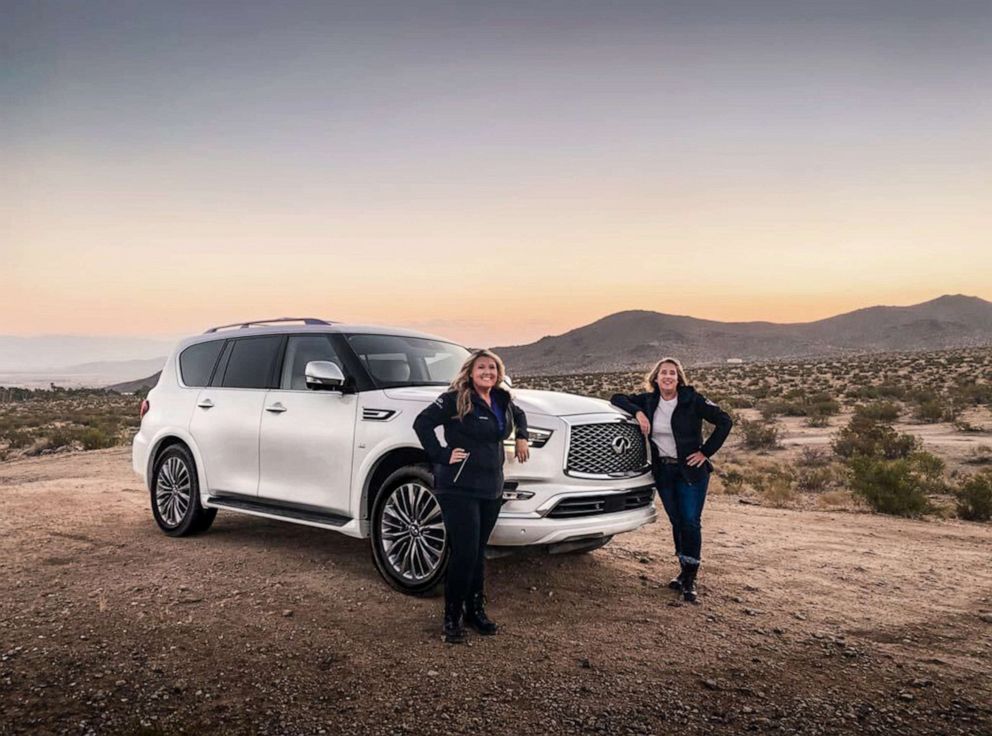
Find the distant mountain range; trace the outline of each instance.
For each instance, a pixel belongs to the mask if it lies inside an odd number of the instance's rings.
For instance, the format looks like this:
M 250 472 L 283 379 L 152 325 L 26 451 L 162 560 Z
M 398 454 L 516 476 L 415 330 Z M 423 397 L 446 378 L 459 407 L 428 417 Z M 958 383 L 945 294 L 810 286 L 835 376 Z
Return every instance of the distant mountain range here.
M 531 344 L 493 348 L 506 362 L 511 375 L 532 375 L 638 369 L 649 365 L 664 355 L 676 356 L 688 364 L 715 363 L 737 358 L 747 361 L 812 357 L 858 353 L 908 351 L 992 345 L 992 303 L 976 297 L 950 294 L 921 304 L 904 307 L 875 306 L 812 322 L 785 324 L 765 322 L 721 322 L 640 310 L 617 313 L 561 335 L 545 337 Z
M 638 310 L 617 313 L 557 336 L 547 336 L 531 344 L 494 348 L 507 363 L 510 374 L 519 376 L 579 372 L 597 372 L 645 368 L 663 355 L 674 355 L 688 364 L 717 363 L 736 358 L 748 361 L 817 357 L 859 353 L 910 351 L 992 345 L 992 303 L 976 297 L 951 295 L 907 307 L 875 306 L 812 322 L 784 324 L 765 322 L 724 322 Z M 164 363 L 164 357 L 147 360 L 111 361 L 73 366 L 51 372 L 66 385 L 106 386 L 125 393 L 156 384 L 159 374 L 147 375 Z M 0 360 L 0 385 L 31 385 L 13 373 L 3 373 Z M 34 385 L 47 386 L 48 377 L 43 381 L 35 374 Z M 147 350 L 156 346 L 151 344 L 142 346 Z

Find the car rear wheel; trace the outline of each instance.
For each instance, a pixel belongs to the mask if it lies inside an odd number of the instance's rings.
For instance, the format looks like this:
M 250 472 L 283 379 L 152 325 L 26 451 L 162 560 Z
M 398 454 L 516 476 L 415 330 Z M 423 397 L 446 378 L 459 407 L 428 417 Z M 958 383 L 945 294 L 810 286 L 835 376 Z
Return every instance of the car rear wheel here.
M 433 492 L 433 478 L 425 468 L 418 466 L 406 466 L 391 474 L 382 485 L 373 505 L 371 524 L 371 539 L 374 562 L 381 575 L 394 588 L 408 595 L 429 595 L 437 592 L 446 572 L 449 554 L 449 549 L 440 506 Z
M 198 480 L 195 463 L 188 449 L 181 445 L 173 445 L 162 452 L 156 461 L 151 482 L 151 503 L 153 515 L 160 529 L 168 535 L 178 537 L 196 534 L 207 530 L 212 525 L 217 509 L 203 509 L 200 503 Z

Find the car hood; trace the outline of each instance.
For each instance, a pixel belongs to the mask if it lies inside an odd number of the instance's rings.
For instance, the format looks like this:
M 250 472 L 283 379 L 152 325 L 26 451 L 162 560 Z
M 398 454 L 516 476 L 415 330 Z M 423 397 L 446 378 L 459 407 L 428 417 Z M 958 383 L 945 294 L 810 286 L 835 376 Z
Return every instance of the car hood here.
M 563 416 L 583 414 L 604 413 L 625 416 L 625 414 L 605 400 L 558 392 L 522 389 L 513 389 L 511 393 L 515 402 L 524 412 L 554 416 Z M 393 399 L 429 403 L 446 390 L 439 387 L 408 387 L 384 389 L 385 395 Z

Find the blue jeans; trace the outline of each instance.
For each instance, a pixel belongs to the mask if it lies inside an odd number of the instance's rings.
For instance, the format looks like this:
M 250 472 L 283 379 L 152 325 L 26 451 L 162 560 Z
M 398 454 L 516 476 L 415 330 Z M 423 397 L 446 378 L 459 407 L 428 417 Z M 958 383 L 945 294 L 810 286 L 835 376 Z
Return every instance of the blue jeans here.
M 682 563 L 699 564 L 701 557 L 701 516 L 705 500 L 709 477 L 708 472 L 696 483 L 688 483 L 683 476 L 679 465 L 656 463 L 654 467 L 654 478 L 661 500 L 672 526 L 676 554 Z

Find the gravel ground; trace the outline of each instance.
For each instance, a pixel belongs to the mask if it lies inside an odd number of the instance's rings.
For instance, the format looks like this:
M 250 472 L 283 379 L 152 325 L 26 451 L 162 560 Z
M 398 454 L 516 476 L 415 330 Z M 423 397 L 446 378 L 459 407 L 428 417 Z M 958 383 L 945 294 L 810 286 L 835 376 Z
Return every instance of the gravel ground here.
M 748 731 L 794 734 L 991 734 L 992 726 L 992 527 L 955 521 L 908 521 L 869 515 L 769 509 L 714 495 L 705 511 L 701 606 L 681 605 L 665 586 L 674 569 L 667 526 L 660 521 L 586 556 L 512 556 L 489 562 L 490 614 L 504 627 L 500 635 L 453 648 L 440 643 L 440 599 L 411 599 L 395 593 L 377 578 L 366 542 L 312 529 L 221 512 L 209 534 L 179 541 L 160 534 L 151 518 L 147 493 L 131 473 L 127 449 L 23 459 L 0 466 L 0 734 L 334 734 L 555 734 L 733 734 Z

